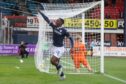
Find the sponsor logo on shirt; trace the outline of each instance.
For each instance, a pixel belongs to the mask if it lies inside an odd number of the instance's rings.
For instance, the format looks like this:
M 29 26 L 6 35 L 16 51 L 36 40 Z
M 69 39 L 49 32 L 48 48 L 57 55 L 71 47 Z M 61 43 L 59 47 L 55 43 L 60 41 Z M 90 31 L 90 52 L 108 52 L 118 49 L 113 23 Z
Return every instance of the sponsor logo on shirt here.
M 62 30 L 58 31 L 59 30 L 54 30 L 55 33 L 61 35 L 62 35 Z

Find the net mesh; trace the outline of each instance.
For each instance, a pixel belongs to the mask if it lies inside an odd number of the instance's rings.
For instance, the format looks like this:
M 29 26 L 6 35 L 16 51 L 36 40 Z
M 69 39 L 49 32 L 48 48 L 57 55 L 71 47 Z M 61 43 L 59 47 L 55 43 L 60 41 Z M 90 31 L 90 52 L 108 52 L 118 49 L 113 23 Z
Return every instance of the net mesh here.
M 50 19 L 63 18 L 68 18 L 73 17 L 82 13 L 82 12 L 86 11 L 99 4 L 101 3 L 99 2 L 92 2 L 90 3 L 83 3 L 69 4 L 47 4 L 43 3 L 42 5 L 44 9 L 44 10 L 41 11 L 45 14 L 46 14 L 46 17 L 47 15 Z
M 98 2 L 86 3 L 68 4 L 40 4 L 43 6 L 44 10 L 41 10 L 45 15 L 51 19 L 55 19 L 61 17 L 59 18 L 64 18 L 65 23 L 64 24 L 63 26 L 68 30 L 73 38 L 76 38 L 77 35 L 79 35 L 83 37 L 81 38 L 86 47 L 87 53 L 86 58 L 88 61 L 94 73 L 95 72 L 99 72 L 100 70 L 100 49 L 101 33 L 100 27 L 101 11 L 100 6 L 101 8 L 101 3 L 100 1 Z M 39 71 L 52 73 L 56 73 L 56 71 L 55 67 L 50 64 L 50 58 L 52 55 L 52 34 L 52 30 L 49 25 L 45 22 L 40 14 L 38 14 L 39 24 L 39 30 L 38 41 L 35 54 L 35 61 L 36 67 Z M 75 74 L 79 72 L 75 72 L 75 66 L 73 61 L 69 52 L 70 48 L 70 44 L 69 39 L 65 38 L 64 40 L 65 52 L 62 57 L 61 56 L 60 62 L 63 66 L 65 73 L 70 73 Z M 82 65 L 84 64 L 80 64 L 80 69 L 79 73 L 91 73 Z M 82 20 L 83 18 L 84 20 L 84 21 Z

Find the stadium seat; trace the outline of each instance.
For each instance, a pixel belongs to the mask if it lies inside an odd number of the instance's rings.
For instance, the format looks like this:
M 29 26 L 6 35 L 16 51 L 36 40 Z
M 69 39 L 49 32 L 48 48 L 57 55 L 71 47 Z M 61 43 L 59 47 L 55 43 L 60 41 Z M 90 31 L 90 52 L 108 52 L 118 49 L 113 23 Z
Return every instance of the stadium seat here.
M 17 6 L 17 3 L 16 2 L 12 2 L 8 1 L 9 2 L 0 2 L 0 6 L 4 8 L 2 9 L 1 10 L 4 16 L 5 15 L 12 15 L 13 14 L 13 10 L 9 10 L 9 8 L 11 9 L 13 7 Z M 6 9 L 7 7 L 8 9 Z
M 28 9 L 27 10 L 31 13 L 33 14 L 31 15 L 37 14 L 37 11 L 36 10 L 38 6 L 41 10 L 43 8 L 41 7 L 36 3 L 28 1 L 27 0 L 27 4 L 26 4 Z
M 109 7 L 105 7 L 105 16 L 110 16 L 111 19 L 119 19 L 120 17 L 120 8 L 111 6 L 107 6 Z

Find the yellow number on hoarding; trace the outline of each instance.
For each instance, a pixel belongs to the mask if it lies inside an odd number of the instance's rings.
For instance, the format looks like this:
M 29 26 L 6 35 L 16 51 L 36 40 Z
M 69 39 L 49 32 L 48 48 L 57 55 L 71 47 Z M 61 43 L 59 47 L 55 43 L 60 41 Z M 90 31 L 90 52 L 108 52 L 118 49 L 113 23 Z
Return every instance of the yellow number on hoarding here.
M 82 26 L 82 19 L 76 19 L 78 18 L 74 19 L 76 18 L 72 19 L 65 19 L 65 21 L 64 26 L 67 27 L 74 27 L 81 28 Z M 86 19 L 84 20 L 85 24 L 85 28 L 100 28 L 100 24 L 101 24 L 99 19 Z M 111 28 L 116 29 L 117 27 L 117 20 L 104 20 L 104 28 Z

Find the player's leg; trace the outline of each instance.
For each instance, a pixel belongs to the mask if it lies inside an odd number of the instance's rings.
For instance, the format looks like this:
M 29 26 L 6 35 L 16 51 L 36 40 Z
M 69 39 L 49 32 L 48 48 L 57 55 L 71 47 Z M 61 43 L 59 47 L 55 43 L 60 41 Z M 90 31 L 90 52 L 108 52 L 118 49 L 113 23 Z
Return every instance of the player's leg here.
M 23 63 L 24 61 L 23 62 L 24 54 L 21 50 L 19 54 L 21 56 L 20 59 L 20 63 Z
M 51 60 L 52 66 L 53 64 L 56 68 L 58 72 L 58 76 L 59 75 L 61 79 L 64 79 L 65 77 L 62 67 L 62 66 L 59 61 L 60 61 L 60 57 L 61 57 L 64 51 L 64 48 L 63 47 L 59 48 L 55 47 L 53 50 L 53 57 L 52 55 Z
M 92 46 L 90 51 L 92 52 L 90 54 L 92 58 L 93 54 L 93 47 Z
M 81 61 L 82 59 L 82 63 L 88 70 L 89 71 L 90 71 L 91 73 L 92 69 L 87 60 L 85 59 L 87 58 L 82 58 Z
M 51 64 L 55 66 L 58 71 L 60 71 L 58 70 L 62 68 L 62 67 L 59 63 L 60 58 L 55 57 L 57 56 L 52 56 L 51 59 Z
M 20 54 L 21 55 L 21 59 L 25 58 L 24 57 L 24 52 L 22 50 Z
M 86 65 L 89 72 L 92 72 L 92 69 L 90 65 L 89 64 L 88 62 L 87 65 Z
M 51 64 L 55 66 L 58 72 L 58 74 L 61 78 L 62 79 L 66 78 L 65 77 L 62 67 L 63 66 L 59 63 L 60 59 L 60 58 L 55 57 L 57 56 L 52 56 L 51 59 Z
M 29 52 L 25 51 L 26 57 L 27 58 L 28 58 Z
M 80 72 L 80 60 L 78 59 L 79 58 L 74 56 L 73 61 L 74 59 L 75 70 L 76 72 Z

